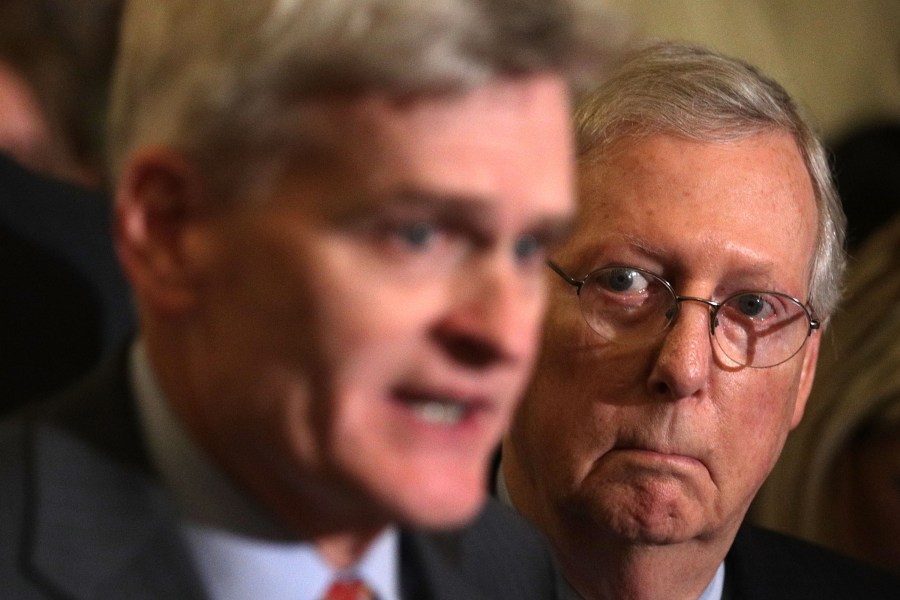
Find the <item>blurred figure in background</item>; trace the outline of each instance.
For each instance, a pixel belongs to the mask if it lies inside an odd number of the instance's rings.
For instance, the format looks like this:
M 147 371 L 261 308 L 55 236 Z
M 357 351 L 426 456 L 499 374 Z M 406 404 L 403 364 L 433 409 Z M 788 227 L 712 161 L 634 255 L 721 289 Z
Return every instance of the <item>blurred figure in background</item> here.
M 102 143 L 110 72 L 116 46 L 121 0 L 0 0 L 0 148 L 31 169 L 86 187 L 99 187 L 103 179 L 103 156 Z
M 101 189 L 104 124 L 112 61 L 117 42 L 120 2 L 116 0 L 0 0 L 0 270 L 5 290 L 0 299 L 0 323 L 4 332 L 0 349 L 0 414 L 33 399 L 57 391 L 83 375 L 132 331 L 133 317 L 130 295 L 113 251 L 109 224 L 110 202 Z
M 761 524 L 830 546 L 839 551 L 893 570 L 900 575 L 900 219 L 896 218 L 870 237 L 857 253 L 848 272 L 846 301 L 832 319 L 830 334 L 823 339 L 815 384 L 808 403 L 806 417 L 789 439 L 779 462 L 764 486 L 753 508 L 753 518 Z
M 133 330 L 134 316 L 130 292 L 115 256 L 110 229 L 110 206 L 105 195 L 30 170 L 7 156 L 0 154 L 0 280 L 4 283 L 0 297 L 0 414 L 15 409 L 27 402 L 62 389 L 89 371 L 108 353 L 116 349 Z

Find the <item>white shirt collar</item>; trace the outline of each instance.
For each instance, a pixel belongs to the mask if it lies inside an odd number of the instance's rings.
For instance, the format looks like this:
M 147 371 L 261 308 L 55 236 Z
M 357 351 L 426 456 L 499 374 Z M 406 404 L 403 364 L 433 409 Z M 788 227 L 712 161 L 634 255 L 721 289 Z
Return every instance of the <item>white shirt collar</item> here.
M 337 573 L 319 555 L 312 544 L 291 540 L 284 530 L 255 502 L 238 488 L 198 447 L 170 408 L 152 369 L 141 340 L 131 348 L 130 372 L 140 420 L 148 443 L 151 458 L 183 514 L 182 531 L 210 597 L 216 600 L 248 600 L 257 598 L 303 600 L 319 600 Z M 352 571 L 365 580 L 381 600 L 399 600 L 399 533 L 395 527 L 386 529 L 372 544 Z
M 326 563 L 309 543 L 265 540 L 245 537 L 218 529 L 190 523 L 183 525 L 183 532 L 209 596 L 214 600 L 320 600 L 331 583 L 339 574 Z M 395 529 L 387 529 L 374 542 L 360 561 L 349 572 L 364 580 L 380 600 L 399 600 L 399 579 L 397 571 L 399 537 Z
M 712 580 L 698 600 L 721 600 L 723 594 L 725 574 L 725 565 L 723 561 L 719 566 Z

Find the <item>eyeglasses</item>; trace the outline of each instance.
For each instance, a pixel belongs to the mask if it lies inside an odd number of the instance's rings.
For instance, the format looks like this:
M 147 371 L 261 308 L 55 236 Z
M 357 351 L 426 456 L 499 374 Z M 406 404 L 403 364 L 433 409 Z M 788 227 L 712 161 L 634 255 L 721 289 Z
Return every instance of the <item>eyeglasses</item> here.
M 582 314 L 589 326 L 606 340 L 619 344 L 636 344 L 658 338 L 676 319 L 683 301 L 704 303 L 710 308 L 709 333 L 723 353 L 738 365 L 757 368 L 771 367 L 783 363 L 799 352 L 813 331 L 820 328 L 820 322 L 802 302 L 786 294 L 772 291 L 742 291 L 719 302 L 703 298 L 677 295 L 671 284 L 654 273 L 638 268 L 626 266 L 611 266 L 595 270 L 582 279 L 573 279 L 551 260 L 547 264 L 568 283 L 576 288 Z

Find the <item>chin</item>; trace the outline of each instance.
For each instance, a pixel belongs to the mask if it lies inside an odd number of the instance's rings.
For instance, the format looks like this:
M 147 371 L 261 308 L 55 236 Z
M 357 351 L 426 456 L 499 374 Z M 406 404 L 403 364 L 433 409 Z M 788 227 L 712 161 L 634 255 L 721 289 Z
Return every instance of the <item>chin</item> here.
M 669 506 L 648 506 L 640 507 L 632 505 L 623 510 L 611 511 L 602 517 L 604 527 L 609 529 L 616 537 L 634 544 L 649 545 L 665 545 L 683 542 L 695 536 L 695 530 L 681 512 Z
M 565 512 L 569 515 L 569 526 L 584 531 L 597 531 L 627 544 L 665 545 L 684 541 L 692 536 L 692 517 L 696 516 L 684 498 L 661 497 L 651 493 L 634 493 L 634 489 L 629 486 L 618 486 L 614 484 L 606 484 L 598 490 L 592 490 L 600 493 L 581 494 L 571 499 Z
M 620 528 L 619 535 L 633 544 L 642 545 L 666 545 L 680 543 L 689 540 L 693 536 L 685 535 L 683 531 L 684 527 L 679 524 L 668 523 L 662 524 L 650 524 L 640 523 L 635 526 L 628 528 Z
M 425 482 L 413 493 L 400 499 L 398 521 L 404 524 L 418 528 L 431 530 L 450 529 L 461 527 L 474 520 L 484 505 L 486 498 L 486 485 L 484 481 L 479 481 L 479 485 L 465 485 L 457 482 L 456 485 L 446 485 L 444 481 L 437 485 L 430 485 Z

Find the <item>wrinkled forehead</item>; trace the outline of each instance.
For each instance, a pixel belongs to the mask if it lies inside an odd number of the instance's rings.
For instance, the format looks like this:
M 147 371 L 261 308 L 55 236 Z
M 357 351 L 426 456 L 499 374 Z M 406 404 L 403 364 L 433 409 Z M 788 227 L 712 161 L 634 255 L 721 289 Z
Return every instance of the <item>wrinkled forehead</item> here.
M 671 271 L 702 267 L 712 275 L 719 271 L 756 269 L 770 273 L 774 284 L 783 281 L 793 293 L 806 296 L 817 234 L 817 209 L 811 179 L 793 136 L 780 132 L 768 132 L 726 142 L 702 142 L 664 134 L 622 139 L 601 152 L 583 157 L 579 164 L 579 211 L 576 231 L 559 257 L 587 269 L 605 263 L 645 259 L 643 266 Z

